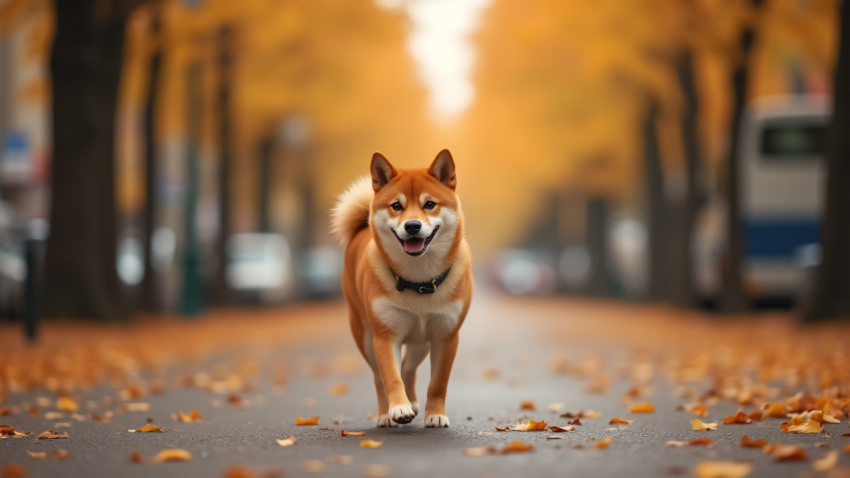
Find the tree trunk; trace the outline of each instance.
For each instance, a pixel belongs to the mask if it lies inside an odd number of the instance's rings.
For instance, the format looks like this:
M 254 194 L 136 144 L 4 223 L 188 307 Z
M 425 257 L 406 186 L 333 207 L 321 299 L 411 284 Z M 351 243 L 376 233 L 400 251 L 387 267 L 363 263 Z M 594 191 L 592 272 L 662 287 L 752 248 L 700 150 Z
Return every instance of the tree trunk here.
M 608 210 L 606 198 L 597 197 L 588 199 L 586 218 L 586 246 L 591 259 L 590 273 L 585 288 L 585 293 L 591 296 L 600 297 L 608 296 L 609 291 L 607 230 L 608 222 Z
M 692 307 L 696 301 L 694 285 L 691 248 L 693 240 L 695 220 L 699 209 L 701 164 L 698 137 L 698 128 L 697 124 L 699 107 L 694 72 L 693 58 L 690 50 L 685 50 L 676 63 L 676 71 L 683 99 L 683 104 L 680 123 L 685 163 L 684 194 L 680 197 L 676 197 L 670 205 L 675 211 L 679 221 L 669 221 L 675 223 L 676 232 L 671 241 L 668 262 L 668 300 L 674 305 L 681 307 Z
M 162 58 L 161 47 L 159 43 L 161 26 L 160 21 L 160 12 L 156 10 L 152 19 L 151 31 L 152 41 L 157 42 L 150 60 L 149 73 L 149 84 L 144 116 L 145 170 L 145 208 L 143 217 L 144 251 L 144 275 L 140 285 L 139 306 L 140 310 L 151 312 L 159 312 L 161 308 L 158 274 L 154 267 L 152 246 L 154 234 L 157 228 L 157 212 L 158 208 L 157 193 L 157 174 L 158 176 L 156 129 L 156 106 Z
M 748 89 L 752 52 L 755 39 L 755 27 L 749 23 L 742 31 L 739 40 L 740 54 L 732 71 L 731 82 L 733 100 L 729 136 L 729 144 L 726 163 L 726 235 L 724 259 L 721 268 L 722 285 L 719 304 L 720 310 L 725 313 L 737 313 L 746 310 L 748 306 L 743 282 L 744 245 L 743 228 L 740 209 L 740 196 L 741 192 L 739 164 L 740 160 L 740 131 L 743 113 L 748 97 Z M 764 0 L 750 0 L 754 9 L 760 10 Z
M 839 53 L 834 85 L 833 114 L 827 148 L 825 212 L 821 230 L 822 261 L 816 271 L 814 288 L 802 315 L 807 322 L 829 319 L 850 319 L 850 187 L 850 137 L 847 133 L 850 129 L 850 2 L 844 1 L 841 9 Z
M 218 182 L 219 196 L 218 211 L 219 229 L 215 247 L 217 262 L 213 282 L 213 303 L 221 305 L 231 302 L 232 292 L 226 278 L 227 266 L 227 241 L 231 232 L 231 210 L 232 206 L 231 181 L 232 170 L 231 147 L 231 95 L 232 33 L 229 27 L 223 27 L 219 33 L 219 59 L 218 64 L 219 86 L 217 102 L 219 149 L 219 159 Z
M 656 127 L 658 110 L 655 100 L 651 99 L 648 103 L 643 126 L 645 203 L 647 219 L 648 253 L 647 261 L 648 271 L 646 296 L 649 301 L 660 301 L 666 299 L 665 262 L 664 257 L 667 250 L 667 237 L 665 229 L 665 203 L 663 170 L 661 162 L 661 156 Z
M 50 63 L 52 79 L 52 159 L 51 230 L 46 250 L 44 314 L 48 316 L 79 317 L 98 319 L 120 319 L 128 315 L 123 288 L 116 270 L 116 244 L 117 222 L 115 204 L 114 129 L 117 97 L 123 57 L 126 20 L 132 9 L 132 2 L 111 2 L 104 7 L 96 0 L 82 0 L 75 2 L 54 1 L 56 27 Z

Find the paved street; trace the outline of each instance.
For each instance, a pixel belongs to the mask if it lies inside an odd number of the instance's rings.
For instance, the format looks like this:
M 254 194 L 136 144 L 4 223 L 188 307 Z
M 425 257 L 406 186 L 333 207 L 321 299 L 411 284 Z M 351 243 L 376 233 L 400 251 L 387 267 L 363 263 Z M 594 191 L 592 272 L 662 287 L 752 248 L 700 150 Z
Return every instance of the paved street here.
M 831 450 L 839 451 L 839 467 L 850 468 L 850 456 L 842 451 L 850 441 L 847 417 L 813 434 L 784 433 L 779 424 L 789 419 L 769 418 L 748 424 L 723 425 L 723 419 L 742 407 L 748 414 L 764 402 L 778 402 L 809 386 L 817 395 L 820 384 L 847 388 L 846 360 L 848 328 L 831 325 L 801 331 L 787 318 L 715 319 L 642 305 L 597 302 L 559 298 L 510 298 L 481 294 L 476 297 L 464 328 L 447 400 L 450 429 L 424 429 L 422 413 L 409 426 L 376 429 L 367 414 L 377 411 L 372 378 L 351 339 L 342 301 L 269 310 L 219 310 L 198 321 L 147 319 L 130 326 L 48 324 L 38 348 L 24 348 L 16 329 L 0 328 L 6 396 L 0 405 L 13 412 L 0 420 L 20 431 L 34 431 L 33 437 L 0 439 L 0 466 L 23 464 L 31 476 L 222 477 L 231 466 L 242 464 L 258 472 L 278 467 L 288 476 L 305 476 L 305 462 L 320 460 L 323 475 L 334 476 L 630 476 L 635 477 L 692 476 L 699 462 L 741 460 L 751 463 L 753 477 L 798 476 Z M 777 462 L 756 448 L 741 448 L 741 435 L 806 446 L 807 461 Z M 572 420 L 558 415 L 581 410 L 600 411 L 599 418 L 583 419 L 574 432 L 497 432 L 495 428 L 531 419 L 565 427 Z M 148 458 L 170 447 L 185 449 L 193 455 L 191 461 L 148 464 L 130 462 L 133 450 Z M 464 456 L 465 448 L 491 446 L 500 449 L 516 439 L 534 446 L 533 452 L 472 457 Z M 49 420 L 44 414 L 56 410 L 57 393 L 44 389 L 72 388 L 70 397 L 79 407 L 77 421 L 69 411 Z M 63 449 L 71 453 L 66 460 L 35 460 L 25 453 Z M 632 403 L 652 402 L 655 413 L 630 413 L 624 395 L 634 386 Z M 669 440 L 687 441 L 710 436 L 714 446 L 664 447 Z M 197 409 L 204 419 L 193 423 L 174 421 L 170 415 Z M 693 418 L 719 423 L 718 431 L 693 431 L 690 422 Z M 701 417 L 676 407 L 697 402 L 708 405 L 708 417 Z M 33 440 L 48 428 L 70 434 L 66 439 Z M 145 425 L 148 417 L 166 433 L 128 433 Z M 149 403 L 150 412 L 121 412 L 123 403 Z M 428 372 L 426 360 L 416 388 L 424 401 Z M 295 417 L 320 417 L 317 426 L 296 426 Z M 363 438 L 384 442 L 380 449 L 361 448 Z M 102 415 L 114 411 L 112 422 L 92 421 L 90 413 Z M 350 455 L 350 464 L 330 463 L 330 455 Z M 593 440 L 614 437 L 608 449 L 597 449 Z M 274 440 L 295 436 L 296 445 L 282 448 Z M 635 421 L 628 425 L 608 425 L 614 416 Z M 340 436 L 342 430 L 365 431 L 365 436 Z M 523 401 L 533 401 L 537 410 L 520 410 Z M 563 404 L 559 412 L 548 411 L 550 404 Z M 28 409 L 40 402 L 35 418 Z M 86 391 L 86 382 L 98 382 Z

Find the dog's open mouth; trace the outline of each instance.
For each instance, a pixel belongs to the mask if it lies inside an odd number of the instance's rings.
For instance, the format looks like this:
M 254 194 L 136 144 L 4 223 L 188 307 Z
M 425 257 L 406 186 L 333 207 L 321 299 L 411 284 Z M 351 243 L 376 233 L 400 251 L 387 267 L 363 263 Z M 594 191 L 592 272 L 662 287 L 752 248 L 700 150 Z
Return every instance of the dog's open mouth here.
M 427 238 L 414 237 L 404 240 L 400 238 L 396 235 L 404 250 L 408 255 L 415 256 L 423 254 L 439 229 L 438 225 Z

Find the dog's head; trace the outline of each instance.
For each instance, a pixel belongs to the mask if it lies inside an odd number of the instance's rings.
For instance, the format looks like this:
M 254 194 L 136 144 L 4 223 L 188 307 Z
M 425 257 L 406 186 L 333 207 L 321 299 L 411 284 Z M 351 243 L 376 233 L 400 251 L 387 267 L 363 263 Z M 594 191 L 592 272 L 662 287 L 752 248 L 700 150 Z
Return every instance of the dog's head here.
M 372 186 L 375 192 L 371 208 L 372 225 L 383 250 L 399 265 L 406 263 L 412 258 L 427 258 L 441 261 L 454 246 L 461 220 L 460 205 L 455 191 L 457 182 L 454 161 L 449 150 L 442 150 L 427 169 L 396 169 L 381 153 L 374 153 L 371 163 Z

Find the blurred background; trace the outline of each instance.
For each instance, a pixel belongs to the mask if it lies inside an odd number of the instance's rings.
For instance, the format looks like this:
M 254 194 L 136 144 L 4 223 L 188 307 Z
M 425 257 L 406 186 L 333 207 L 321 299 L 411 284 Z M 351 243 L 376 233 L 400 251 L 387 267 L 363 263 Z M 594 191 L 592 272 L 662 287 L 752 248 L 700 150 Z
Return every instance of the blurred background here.
M 570 294 L 739 313 L 758 307 L 795 308 L 802 319 L 850 318 L 850 193 L 844 189 L 850 182 L 850 45 L 840 32 L 850 9 L 839 0 L 451 0 L 78 0 L 0 0 L 0 317 L 28 324 L 31 335 L 39 316 L 119 320 L 141 313 L 177 313 L 192 317 L 217 306 L 267 306 L 339 297 L 342 254 L 328 232 L 328 213 L 337 194 L 367 170 L 372 151 L 381 151 L 398 167 L 426 167 L 440 149 L 450 148 L 458 165 L 459 186 L 480 287 L 508 294 Z

